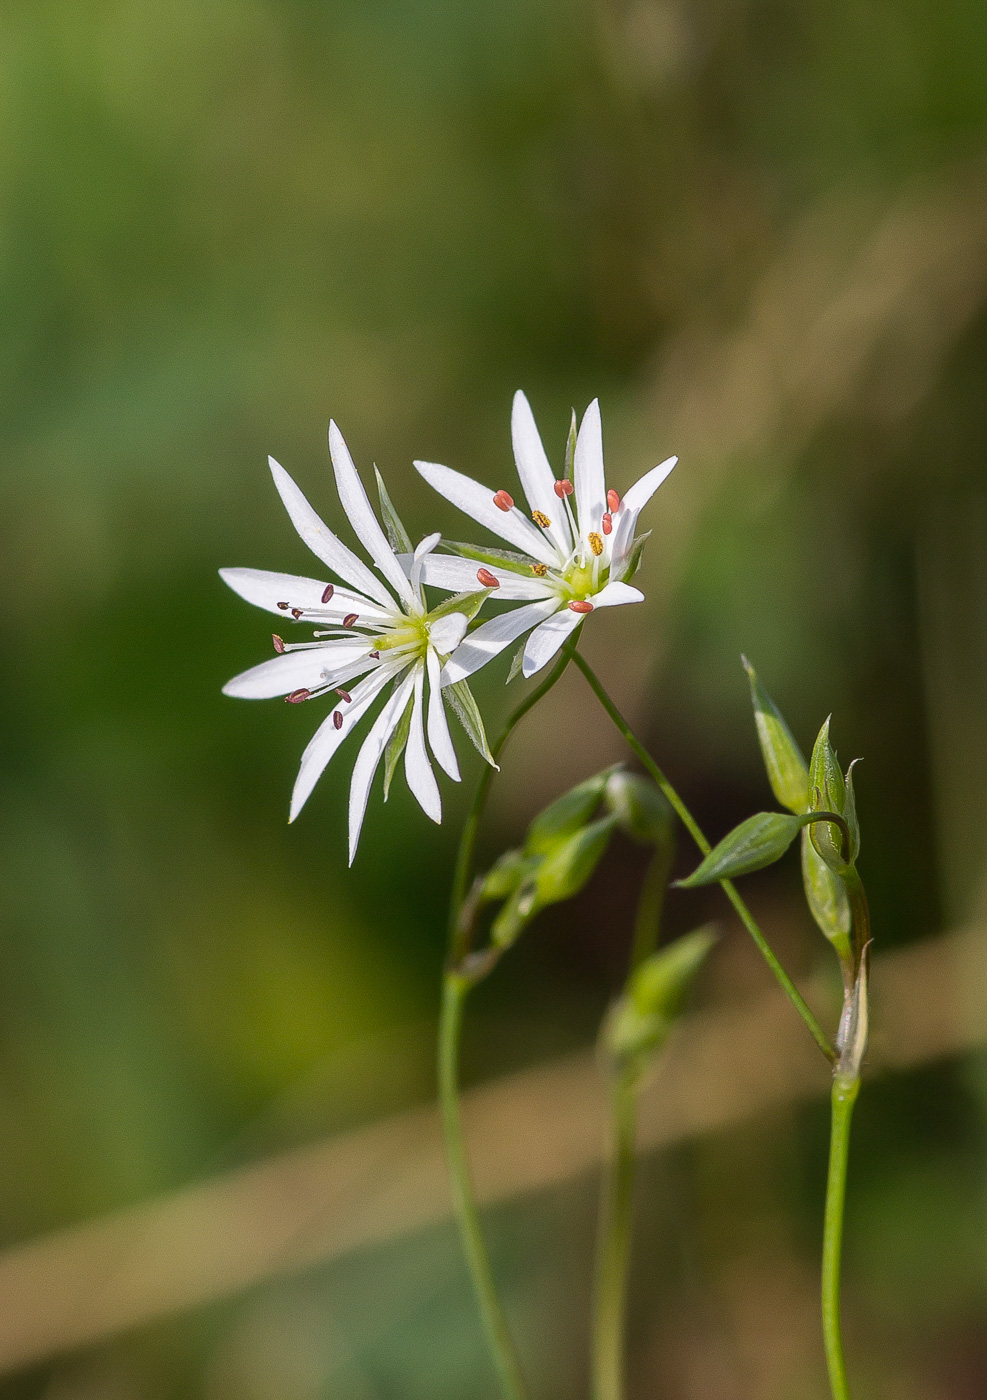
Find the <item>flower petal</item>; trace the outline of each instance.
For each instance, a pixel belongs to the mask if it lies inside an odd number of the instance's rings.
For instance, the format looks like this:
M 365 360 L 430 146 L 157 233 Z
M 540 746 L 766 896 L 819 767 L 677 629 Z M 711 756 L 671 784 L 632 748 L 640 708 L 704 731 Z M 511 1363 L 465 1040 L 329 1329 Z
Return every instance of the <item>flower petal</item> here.
M 441 539 L 441 533 L 436 532 L 423 539 L 414 551 L 409 572 L 410 581 L 417 598 L 421 600 L 420 586 L 422 581 L 422 573 L 423 561 L 429 556 Z M 403 568 L 404 561 L 401 556 L 397 556 Z
M 566 512 L 562 503 L 555 493 L 555 479 L 526 396 L 519 389 L 514 397 L 512 411 L 512 440 L 517 470 L 530 508 L 544 513 L 552 522 L 547 532 L 553 539 L 560 553 L 565 556 L 570 553 L 573 544 Z
M 360 619 L 373 623 L 385 623 L 394 619 L 395 613 L 393 601 L 386 610 L 362 595 L 336 587 L 328 606 L 321 601 L 327 586 L 324 581 L 270 571 L 245 568 L 224 568 L 219 570 L 220 577 L 235 592 L 247 601 L 283 618 L 290 617 L 290 608 L 297 608 L 306 613 L 316 612 L 328 620 L 355 611 Z
M 475 632 L 469 634 L 446 663 L 442 675 L 442 685 L 447 685 L 468 677 L 490 661 L 512 642 L 559 609 L 560 601 L 555 597 L 525 605 L 484 622 Z
M 415 599 L 409 581 L 399 564 L 374 513 L 349 451 L 335 422 L 330 421 L 328 436 L 329 448 L 341 504 L 353 528 L 377 567 L 393 587 L 406 606 L 413 606 Z
M 494 504 L 494 493 L 479 483 L 443 465 L 415 460 L 415 468 L 429 484 L 449 501 L 498 536 L 540 561 L 556 568 L 560 561 L 557 551 L 540 530 L 516 510 L 504 512 Z
M 365 814 L 370 791 L 374 776 L 389 739 L 400 719 L 414 684 L 414 673 L 410 669 L 387 701 L 371 728 L 360 749 L 352 774 L 349 803 L 349 865 L 353 863 Z
M 436 823 L 440 823 L 442 813 L 440 792 L 426 751 L 423 718 L 423 701 L 424 667 L 419 663 L 414 672 L 414 702 L 408 739 L 405 751 L 405 775 L 410 789 L 424 812 Z
M 594 399 L 585 412 L 577 436 L 574 461 L 574 482 L 579 530 L 584 540 L 590 532 L 601 531 L 603 513 L 607 510 L 601 417 L 598 399 Z
M 422 561 L 422 583 L 454 592 L 478 591 L 483 587 L 478 578 L 478 571 L 481 567 L 500 581 L 500 586 L 492 596 L 497 600 L 529 600 L 554 596 L 554 589 L 546 581 L 533 575 L 527 578 L 510 570 L 479 564 L 476 561 L 456 556 L 432 554 Z
M 276 487 L 297 533 L 310 549 L 340 577 L 375 600 L 385 608 L 393 612 L 395 605 L 393 597 L 368 568 L 348 547 L 333 534 L 318 515 L 295 482 L 272 456 L 267 459 Z
M 329 761 L 387 682 L 395 672 L 384 665 L 377 667 L 374 672 L 353 691 L 351 703 L 345 706 L 343 726 L 337 729 L 330 714 L 316 731 L 303 753 L 291 800 L 289 823 L 295 820 Z
M 468 619 L 463 613 L 453 612 L 435 620 L 429 627 L 429 637 L 432 648 L 445 655 L 453 652 L 462 640 L 468 625 Z
M 522 662 L 522 673 L 525 678 L 532 676 L 545 666 L 557 653 L 568 636 L 583 620 L 585 615 L 564 608 L 537 626 L 526 644 Z
M 427 729 L 429 744 L 436 759 L 447 775 L 455 781 L 460 781 L 460 772 L 456 753 L 452 741 L 441 694 L 440 663 L 434 648 L 429 648 L 426 654 L 426 662 L 429 685 L 429 697 L 427 715 Z
M 626 583 L 617 581 L 610 581 L 599 592 L 590 596 L 590 600 L 596 609 L 644 601 L 644 594 L 638 589 Z
M 263 699 L 286 695 L 300 688 L 315 689 L 335 680 L 335 673 L 368 656 L 370 644 L 367 640 L 351 643 L 332 643 L 307 650 L 288 652 L 265 661 L 236 676 L 224 685 L 221 693 L 238 698 Z
M 618 563 L 629 553 L 633 543 L 639 512 L 669 475 L 679 459 L 674 455 L 652 469 L 628 490 L 621 503 L 612 540 L 612 559 Z

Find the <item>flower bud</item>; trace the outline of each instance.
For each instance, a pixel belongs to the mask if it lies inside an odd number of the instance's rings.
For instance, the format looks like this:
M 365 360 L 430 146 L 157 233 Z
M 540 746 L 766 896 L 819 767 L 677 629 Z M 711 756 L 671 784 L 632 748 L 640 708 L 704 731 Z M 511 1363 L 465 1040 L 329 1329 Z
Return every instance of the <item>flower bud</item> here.
M 649 1057 L 663 1045 L 681 1012 L 696 975 L 718 937 L 713 926 L 704 926 L 684 936 L 645 959 L 631 975 L 626 990 L 612 1008 L 604 1023 L 602 1041 L 604 1050 L 617 1067 L 643 1069 Z
M 794 813 L 803 813 L 809 805 L 809 772 L 803 755 L 780 712 L 760 683 L 754 670 L 745 657 L 741 657 L 749 679 L 755 723 L 764 763 L 772 790 L 779 803 Z
M 808 830 L 804 830 L 802 837 L 802 875 L 805 894 L 810 911 L 819 928 L 834 946 L 841 959 L 848 961 L 852 955 L 850 936 L 852 924 L 849 901 L 843 882 L 829 867 L 815 849 Z
M 846 784 L 829 737 L 830 720 L 826 719 L 817 737 L 810 764 L 810 808 L 814 811 L 829 811 L 843 815 L 846 804 Z M 815 849 L 832 871 L 841 876 L 853 861 L 853 829 L 848 849 L 842 833 L 833 822 L 816 822 L 810 828 L 810 839 Z
M 607 780 L 603 798 L 606 808 L 616 816 L 621 830 L 635 841 L 658 848 L 667 848 L 674 842 L 676 817 L 671 805 L 654 782 L 640 775 L 618 768 Z
M 617 819 L 611 814 L 578 829 L 573 835 L 556 843 L 540 862 L 533 876 L 538 908 L 568 899 L 577 893 L 589 879 L 605 850 Z
M 480 896 L 483 901 L 505 900 L 515 893 L 531 867 L 531 863 L 520 849 L 512 849 L 503 853 L 483 879 Z
M 599 803 L 607 783 L 614 770 L 610 767 L 586 780 L 558 798 L 533 819 L 527 831 L 524 848 L 527 854 L 549 854 L 561 840 L 569 837 L 588 822 Z

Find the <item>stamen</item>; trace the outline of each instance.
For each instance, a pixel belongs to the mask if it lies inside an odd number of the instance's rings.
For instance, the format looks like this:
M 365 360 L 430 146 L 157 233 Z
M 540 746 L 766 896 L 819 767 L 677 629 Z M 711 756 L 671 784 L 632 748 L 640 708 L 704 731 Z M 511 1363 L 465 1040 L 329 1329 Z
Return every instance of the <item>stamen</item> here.
M 513 499 L 506 490 L 501 489 L 496 492 L 493 497 L 493 502 L 498 508 L 506 513 L 513 509 L 514 503 Z
M 547 566 L 543 563 L 532 563 L 530 566 L 532 574 L 538 577 L 544 577 L 547 573 Z
M 611 512 L 616 512 L 620 507 L 621 502 L 619 494 L 615 490 L 611 489 L 607 491 L 607 502 Z
M 276 634 L 272 634 L 272 640 L 275 652 L 278 654 L 284 654 L 285 650 L 285 644 L 282 638 Z
M 334 727 L 337 731 L 341 729 L 343 725 L 343 714 L 337 710 L 333 712 L 333 723 Z
M 609 535 L 612 533 L 613 525 L 612 516 L 610 512 L 605 512 L 602 517 L 602 529 L 604 535 Z
M 561 499 L 572 494 L 574 488 L 572 482 L 568 479 L 563 479 L 554 483 L 554 490 L 556 495 Z
M 603 540 L 597 532 L 590 532 L 587 537 L 589 545 L 594 555 L 598 557 L 603 554 L 604 548 Z
M 294 704 L 301 703 L 311 698 L 312 693 L 310 689 L 306 688 L 301 688 L 292 692 L 285 697 L 285 702 Z
M 481 567 L 477 572 L 476 576 L 478 581 L 485 587 L 490 588 L 500 588 L 500 580 L 492 573 L 488 569 Z
M 290 603 L 286 601 L 280 601 L 276 603 L 278 608 L 283 611 L 288 611 L 290 608 Z
M 358 619 L 358 613 L 350 613 L 345 616 L 342 621 L 342 626 L 345 628 L 350 628 L 355 624 Z
M 301 618 L 303 609 L 298 608 L 291 608 L 291 614 L 294 619 L 297 620 Z
M 321 601 L 323 605 L 328 604 L 334 593 L 334 585 L 330 582 L 326 587 L 321 596 Z
M 347 703 L 351 703 L 352 698 L 349 692 L 342 688 L 337 688 L 336 693 Z
M 590 602 L 585 600 L 573 600 L 568 603 L 568 609 L 576 613 L 583 614 L 591 613 L 594 609 L 594 605 Z
M 548 529 L 551 525 L 551 520 L 544 513 L 539 510 L 533 510 L 532 515 L 533 521 L 543 529 Z

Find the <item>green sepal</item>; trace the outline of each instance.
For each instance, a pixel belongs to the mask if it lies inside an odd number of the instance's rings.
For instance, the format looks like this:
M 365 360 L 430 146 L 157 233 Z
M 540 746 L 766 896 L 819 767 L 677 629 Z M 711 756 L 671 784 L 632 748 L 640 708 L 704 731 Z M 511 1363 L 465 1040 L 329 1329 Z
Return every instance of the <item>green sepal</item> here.
M 501 951 L 511 946 L 538 911 L 537 891 L 531 878 L 522 881 L 501 908 L 491 927 L 490 936 L 491 945 Z
M 406 706 L 385 748 L 383 791 L 384 800 L 387 801 L 391 782 L 399 760 L 405 748 L 409 736 L 414 702 L 414 696 L 409 696 Z
M 534 561 L 531 557 L 517 552 L 490 546 L 476 546 L 471 544 L 443 539 L 442 544 L 445 550 L 462 557 L 527 576 L 534 577 L 531 566 Z
M 809 829 L 802 832 L 801 854 L 802 874 L 805 895 L 811 913 L 818 926 L 843 960 L 849 961 L 853 956 L 850 937 L 852 922 L 849 900 L 843 882 L 829 867 L 816 850 L 810 838 Z
M 648 1060 L 664 1043 L 681 1013 L 698 971 L 717 940 L 717 933 L 713 925 L 706 925 L 684 936 L 645 959 L 631 975 L 624 993 L 612 1007 L 605 1020 L 602 1035 L 602 1048 L 619 1069 L 640 1071 L 645 1068 Z
M 811 814 L 791 815 L 779 813 L 763 812 L 746 819 L 718 843 L 690 876 L 674 883 L 679 888 L 694 888 L 752 873 L 773 863 L 784 855 L 800 830 L 814 819 Z
M 635 537 L 621 568 L 611 572 L 611 581 L 627 582 L 635 576 L 641 565 L 644 547 L 653 532 L 649 530 Z
M 569 480 L 573 480 L 575 452 L 578 433 L 576 413 L 574 407 L 571 412 L 571 421 L 566 443 L 564 458 L 564 477 Z
M 604 794 L 605 805 L 617 818 L 620 828 L 636 842 L 658 848 L 668 848 L 675 839 L 676 816 L 669 802 L 653 781 L 638 774 L 619 769 L 608 778 Z
M 469 622 L 474 618 L 490 594 L 495 590 L 482 588 L 477 590 L 453 595 L 445 599 L 429 611 L 427 618 L 429 622 L 456 612 L 462 612 Z
M 409 535 L 395 509 L 387 491 L 380 473 L 375 463 L 374 471 L 378 489 L 382 520 L 391 546 L 395 553 L 406 553 L 413 554 L 414 548 Z
M 462 680 L 443 687 L 442 692 L 443 698 L 447 701 L 474 746 L 484 759 L 494 768 L 499 768 L 490 751 L 481 715 L 467 681 Z
M 524 844 L 524 851 L 530 855 L 546 855 L 586 825 L 600 801 L 607 783 L 615 771 L 612 767 L 584 781 L 555 800 L 533 819 L 528 828 Z
M 810 807 L 814 810 L 828 810 L 843 815 L 846 798 L 845 781 L 829 737 L 830 718 L 826 719 L 817 737 L 810 762 Z M 849 867 L 849 852 L 844 852 L 842 833 L 832 822 L 817 822 L 811 827 L 810 837 L 817 852 L 835 873 L 841 874 Z
M 856 810 L 853 780 L 853 769 L 860 760 L 856 759 L 849 766 L 845 775 L 845 800 L 842 814 L 850 831 L 850 850 L 848 859 L 851 864 L 855 863 L 859 854 L 860 846 L 860 833 Z
M 794 813 L 802 813 L 808 808 L 810 793 L 809 771 L 803 754 L 776 705 L 761 685 L 755 671 L 746 658 L 741 657 L 749 680 L 755 723 L 763 759 L 773 794 L 780 804 Z
M 578 893 L 591 876 L 603 854 L 616 823 L 616 818 L 609 815 L 581 827 L 565 839 L 556 842 L 538 864 L 532 876 L 539 908 L 566 900 Z

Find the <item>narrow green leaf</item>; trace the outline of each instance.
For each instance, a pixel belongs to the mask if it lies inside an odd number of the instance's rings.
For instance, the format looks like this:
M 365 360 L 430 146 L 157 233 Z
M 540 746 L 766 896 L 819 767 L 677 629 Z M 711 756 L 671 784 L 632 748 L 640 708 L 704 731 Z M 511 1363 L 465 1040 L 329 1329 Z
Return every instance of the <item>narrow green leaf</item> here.
M 463 680 L 444 687 L 442 691 L 443 698 L 447 701 L 469 738 L 483 758 L 494 767 L 498 766 L 495 762 L 490 751 L 479 709 L 467 682 Z
M 374 469 L 378 490 L 382 518 L 389 541 L 395 553 L 413 553 L 414 547 L 408 534 L 395 509 L 387 491 L 382 478 L 375 464 Z
M 717 845 L 690 876 L 674 883 L 680 888 L 693 888 L 740 876 L 768 866 L 784 855 L 801 828 L 811 820 L 811 816 L 764 812 L 756 814 L 742 822 Z
M 835 947 L 840 956 L 849 959 L 851 955 L 850 933 L 852 920 L 848 897 L 843 882 L 829 867 L 816 850 L 810 838 L 809 830 L 803 830 L 801 850 L 803 886 L 810 911 L 819 928 Z
M 407 704 L 398 723 L 389 740 L 385 750 L 383 792 L 385 801 L 387 800 L 392 779 L 398 763 L 406 745 L 410 731 L 411 719 L 413 708 L 413 696 L 409 696 Z
M 442 544 L 444 549 L 454 554 L 486 564 L 531 577 L 533 574 L 532 565 L 535 561 L 523 554 L 491 546 L 476 546 L 472 544 L 443 539 Z
M 748 675 L 755 722 L 763 759 L 772 790 L 779 803 L 794 813 L 803 813 L 809 805 L 809 773 L 803 754 L 776 705 L 761 685 L 755 671 L 746 658 L 742 657 L 742 662 Z
M 554 850 L 560 842 L 569 838 L 588 822 L 600 801 L 608 781 L 614 773 L 612 767 L 583 781 L 556 799 L 534 818 L 527 830 L 524 847 L 527 854 L 546 854 Z

